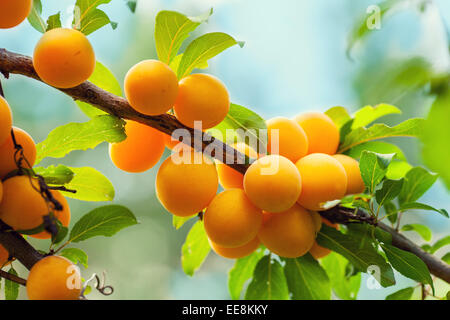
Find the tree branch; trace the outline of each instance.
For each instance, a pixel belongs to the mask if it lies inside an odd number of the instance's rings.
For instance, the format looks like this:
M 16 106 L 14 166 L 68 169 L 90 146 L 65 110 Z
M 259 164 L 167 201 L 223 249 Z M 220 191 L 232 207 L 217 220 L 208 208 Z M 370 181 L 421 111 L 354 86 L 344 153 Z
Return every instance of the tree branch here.
M 20 234 L 16 232 L 10 227 L 1 220 L 0 221 L 0 244 L 8 251 L 10 255 L 20 261 L 26 268 L 30 270 L 33 265 L 37 262 L 44 257 L 44 256 L 32 247 Z
M 398 248 L 412 253 L 419 257 L 428 267 L 431 273 L 437 277 L 449 283 L 450 283 L 450 266 L 444 262 L 433 255 L 425 251 L 420 247 L 394 229 L 383 223 L 379 223 L 378 226 L 385 231 L 389 232 L 392 236 L 392 245 Z
M 114 95 L 101 89 L 90 82 L 85 82 L 79 86 L 68 89 L 58 89 L 74 99 L 90 104 L 107 113 L 124 119 L 131 120 L 150 126 L 169 135 L 176 129 L 183 129 L 188 130 L 193 138 L 192 142 L 192 146 L 199 146 L 202 148 L 195 150 L 200 152 L 210 145 L 214 146 L 214 150 L 222 150 L 224 159 L 234 159 L 234 164 L 229 166 L 244 174 L 247 168 L 239 163 L 248 163 L 248 158 L 242 153 L 225 144 L 206 133 L 187 127 L 182 124 L 173 116 L 168 114 L 157 116 L 148 116 L 135 111 L 128 103 L 126 99 Z M 10 52 L 4 49 L 0 49 L 0 71 L 7 79 L 10 73 L 23 75 L 39 81 L 42 81 L 33 69 L 32 58 Z M 210 155 L 215 156 L 215 151 Z
M 180 123 L 175 117 L 170 115 L 148 116 L 139 113 L 132 108 L 125 99 L 105 91 L 89 82 L 86 82 L 77 87 L 69 89 L 58 89 L 74 99 L 88 103 L 108 113 L 124 119 L 132 120 L 152 127 L 169 135 L 176 129 L 184 129 L 189 131 L 194 138 L 191 147 L 201 146 L 201 151 L 211 144 L 217 149 L 223 151 L 223 155 L 234 159 L 234 164 L 229 164 L 229 166 L 241 173 L 245 173 L 249 165 L 239 163 L 248 163 L 246 156 L 207 134 L 187 127 Z M 450 283 L 450 266 L 446 265 L 439 259 L 428 253 L 399 233 L 385 224 L 378 223 L 379 227 L 391 234 L 393 238 L 392 244 L 399 248 L 413 253 L 424 261 L 432 274 Z M 8 78 L 10 73 L 23 75 L 41 81 L 34 70 L 31 58 L 26 56 L 10 52 L 4 49 L 0 49 L 0 71 Z M 345 224 L 354 222 L 376 224 L 375 220 L 361 212 L 354 214 L 342 207 L 337 207 L 320 213 L 321 215 L 333 222 Z M 8 246 L 14 250 L 15 246 L 24 246 L 23 242 Z M 0 243 L 4 243 L 3 233 L 0 233 Z M 26 257 L 15 257 L 21 262 Z M 24 262 L 30 265 L 29 257 Z M 196 142 L 195 137 L 202 140 Z M 212 156 L 216 156 L 213 152 Z
M 0 270 L 0 277 L 17 283 L 21 285 L 26 286 L 26 280 L 17 276 L 14 275 L 2 270 Z
M 349 209 L 338 206 L 326 211 L 319 212 L 323 217 L 329 220 L 333 223 L 346 224 L 358 222 L 361 223 L 366 223 L 377 226 L 383 230 L 391 234 L 392 238 L 392 245 L 398 248 L 412 253 L 419 257 L 427 266 L 432 274 L 450 284 L 450 266 L 431 254 L 427 252 L 393 228 L 381 222 L 377 222 L 375 218 L 360 210 L 355 214 Z

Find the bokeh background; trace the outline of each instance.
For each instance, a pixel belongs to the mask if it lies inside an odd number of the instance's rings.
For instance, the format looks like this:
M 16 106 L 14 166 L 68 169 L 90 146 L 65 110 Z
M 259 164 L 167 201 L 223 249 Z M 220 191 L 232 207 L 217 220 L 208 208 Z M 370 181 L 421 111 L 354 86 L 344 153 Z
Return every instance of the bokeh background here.
M 119 27 L 114 31 L 107 26 L 89 36 L 99 60 L 112 70 L 121 83 L 127 70 L 142 59 L 156 58 L 153 33 L 155 16 L 159 10 L 175 10 L 190 15 L 198 15 L 213 7 L 215 12 L 208 23 L 201 26 L 193 35 L 216 31 L 226 32 L 247 43 L 244 48 L 234 47 L 212 60 L 207 71 L 221 78 L 228 87 L 234 102 L 252 109 L 267 119 L 274 116 L 290 117 L 304 111 L 313 110 L 324 111 L 333 106 L 344 106 L 353 111 L 367 104 L 390 103 L 402 109 L 404 113 L 383 119 L 391 124 L 399 123 L 402 119 L 413 116 L 426 116 L 431 102 L 422 85 L 424 71 L 447 72 L 450 64 L 446 26 L 450 21 L 450 2 L 446 0 L 433 0 L 420 15 L 415 9 L 402 10 L 382 24 L 382 28 L 372 32 L 364 42 L 357 45 L 351 53 L 351 60 L 346 53 L 350 30 L 370 5 L 379 3 L 373 0 L 280 0 L 139 0 L 136 14 L 130 13 L 123 0 L 113 0 L 111 4 L 100 6 Z M 140 224 L 124 230 L 112 238 L 93 238 L 79 245 L 89 254 L 89 269 L 81 269 L 85 279 L 94 273 L 107 272 L 107 282 L 115 287 L 114 299 L 229 299 L 227 288 L 227 272 L 233 263 L 211 253 L 202 267 L 192 279 L 181 270 L 180 251 L 190 224 L 177 231 L 172 226 L 171 215 L 164 210 L 156 199 L 154 185 L 157 168 L 138 175 L 121 172 L 112 165 L 108 155 L 108 145 L 102 144 L 94 150 L 71 153 L 67 158 L 44 161 L 43 165 L 62 163 L 73 166 L 92 166 L 107 176 L 115 186 L 116 196 L 113 202 L 128 206 L 139 219 Z M 71 122 L 81 122 L 89 120 L 71 99 L 56 90 L 24 77 L 13 75 L 6 81 L 2 80 L 6 95 L 13 109 L 15 125 L 27 130 L 37 142 L 43 141 L 53 128 Z M 0 47 L 30 56 L 40 35 L 26 22 L 13 30 L 0 30 Z M 405 221 L 430 225 L 434 232 L 433 241 L 449 233 L 450 222 L 437 214 L 416 212 L 405 216 Z M 65 26 L 70 25 L 71 13 L 67 8 L 74 4 L 75 0 L 42 0 L 44 18 L 61 10 Z M 439 181 L 426 195 L 423 202 L 450 210 L 449 193 Z M 397 274 L 399 287 L 377 290 L 369 290 L 364 276 L 359 297 L 363 299 L 382 299 L 389 293 L 413 283 Z M 421 165 L 421 144 L 411 139 L 398 139 L 410 162 L 416 165 Z M 82 215 L 102 204 L 70 201 L 73 216 L 72 224 Z M 39 248 L 48 249 L 48 242 L 31 240 Z M 94 291 L 89 297 L 93 299 L 105 299 Z M 449 288 L 446 284 L 439 283 L 440 292 Z M 27 274 L 17 262 L 18 273 Z M 410 237 L 420 242 L 411 232 Z

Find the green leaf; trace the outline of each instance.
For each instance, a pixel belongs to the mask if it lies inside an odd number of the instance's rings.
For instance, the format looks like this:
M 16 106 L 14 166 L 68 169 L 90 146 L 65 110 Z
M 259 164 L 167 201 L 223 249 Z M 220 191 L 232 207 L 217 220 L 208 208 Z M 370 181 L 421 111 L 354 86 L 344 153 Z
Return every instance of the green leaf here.
M 450 189 L 450 149 L 448 146 L 450 139 L 450 131 L 448 125 L 448 119 L 450 119 L 450 91 L 447 87 L 447 90 L 440 94 L 433 105 L 426 121 L 424 132 L 422 138 L 424 145 L 422 154 L 425 162 L 429 168 L 436 172 L 438 172 L 445 183 L 448 189 Z
M 448 264 L 450 264 L 450 252 L 446 253 L 441 259 L 442 260 Z
M 406 277 L 410 278 L 418 282 L 431 285 L 434 293 L 434 287 L 432 279 L 428 269 L 425 263 L 415 255 L 409 252 L 402 250 L 390 245 L 386 244 L 380 244 L 386 254 L 387 258 L 394 268 Z
M 264 250 L 260 249 L 250 255 L 246 257 L 242 258 L 236 260 L 233 268 L 229 270 L 228 277 L 228 287 L 231 299 L 235 300 L 239 300 L 241 297 L 241 293 L 243 289 L 245 284 L 252 276 L 254 272 L 256 266 L 258 262 L 264 255 Z
M 377 227 L 376 226 L 374 236 L 375 234 L 376 239 L 382 242 L 387 244 L 391 244 L 392 242 L 392 234 L 384 230 L 379 227 Z
M 404 182 L 403 178 L 399 180 L 386 180 L 384 181 L 381 189 L 376 191 L 376 198 L 377 202 L 380 206 L 384 205 L 384 203 L 394 200 L 400 193 Z
M 399 196 L 399 203 L 402 204 L 411 203 L 417 201 L 427 190 L 431 188 L 438 178 L 438 174 L 431 173 L 425 169 L 421 167 L 416 167 L 407 172 L 405 178 L 405 182 L 402 190 Z
M 360 199 L 357 199 L 351 204 L 355 207 L 353 208 L 358 208 L 365 209 L 365 210 L 370 212 L 370 207 L 369 203 L 365 201 Z
M 127 5 L 131 11 L 131 12 L 135 13 L 137 4 L 137 0 L 130 0 L 132 1 L 127 1 Z
M 210 59 L 216 56 L 225 50 L 236 45 L 243 46 L 243 42 L 238 42 L 232 37 L 224 33 L 216 32 L 214 33 L 209 33 L 199 37 L 189 44 L 182 57 L 178 69 L 178 78 L 181 79 L 187 76 L 196 68 L 200 65 L 202 65 Z
M 341 201 L 340 205 L 344 207 L 353 209 L 360 208 L 365 210 L 370 211 L 370 207 L 369 205 L 371 197 L 370 195 L 361 194 L 357 194 L 355 195 L 351 195 L 344 197 Z
M 56 166 L 52 165 L 46 168 L 42 167 L 34 167 L 33 169 L 35 173 L 43 177 L 46 183 L 50 185 L 63 185 L 68 183 L 72 180 L 74 176 L 74 172 L 69 168 L 63 165 L 58 165 Z
M 177 55 L 180 48 L 184 41 L 188 38 L 190 33 L 196 29 L 200 24 L 208 20 L 213 13 L 213 9 L 211 9 L 206 13 L 197 17 L 187 17 L 180 13 L 172 11 L 160 11 L 156 17 L 155 32 L 155 39 L 157 52 L 159 60 L 169 65 Z
M 388 167 L 390 163 L 395 155 L 393 154 L 379 154 L 372 152 L 368 151 L 364 151 L 361 155 L 359 166 L 360 168 L 362 178 L 366 186 L 369 190 L 369 193 L 373 194 L 375 191 L 378 184 L 382 181 L 385 176 Z
M 367 272 L 371 267 L 376 266 L 379 268 L 381 274 L 375 275 L 375 279 L 384 287 L 393 286 L 395 282 L 393 271 L 389 264 L 387 264 L 384 258 L 379 254 L 375 248 L 372 240 L 366 236 L 354 234 L 351 236 L 347 234 L 344 234 L 326 225 L 322 225 L 322 228 L 318 234 L 317 240 L 318 244 L 340 254 L 353 264 L 358 271 Z
M 183 270 L 187 275 L 192 276 L 194 275 L 195 271 L 199 269 L 208 255 L 211 249 L 202 221 L 197 221 L 193 226 L 189 232 L 185 241 L 182 247 L 182 252 L 181 261 Z
M 398 216 L 398 212 L 397 208 L 395 204 L 391 202 L 386 202 L 384 205 L 385 212 L 387 217 L 389 221 L 393 224 L 398 221 L 397 220 Z
M 110 143 L 120 142 L 126 138 L 125 129 L 125 121 L 110 115 L 96 117 L 89 121 L 84 123 L 71 123 L 59 127 L 50 132 L 47 139 L 37 145 L 37 151 L 36 164 L 40 163 L 43 159 L 49 157 L 58 158 L 62 158 L 72 151 L 77 150 L 85 150 L 96 147 L 99 144 L 106 141 Z
M 84 291 L 84 294 L 85 296 L 91 293 L 92 292 L 92 288 L 89 284 L 88 287 L 87 285 Z
M 117 28 L 117 23 L 111 21 L 106 13 L 96 7 L 103 4 L 107 4 L 111 2 L 111 0 L 77 0 L 74 13 L 74 18 L 72 24 L 73 28 L 80 31 L 86 35 L 88 35 L 106 25 L 110 23 L 113 29 Z
M 420 235 L 425 241 L 431 241 L 432 237 L 432 231 L 427 226 L 419 224 L 406 224 L 408 225 L 404 225 L 401 229 L 403 231 L 414 231 Z
M 67 258 L 75 264 L 81 263 L 79 264 L 83 265 L 86 268 L 88 268 L 88 256 L 83 250 L 76 248 L 65 248 L 58 254 L 60 255 Z
M 324 113 L 329 116 L 338 127 L 340 129 L 347 123 L 352 120 L 352 119 L 348 112 L 346 108 L 339 106 L 331 108 Z
M 33 0 L 33 6 L 31 11 L 28 17 L 28 20 L 32 27 L 38 31 L 38 32 L 45 33 L 47 29 L 47 25 L 41 16 L 42 12 L 42 7 L 41 0 Z
M 62 24 L 61 23 L 61 19 L 60 12 L 57 12 L 59 13 L 49 16 L 49 18 L 47 20 L 47 26 L 46 31 L 48 31 L 57 28 L 61 28 Z
M 325 112 L 325 114 L 329 116 L 338 127 L 340 132 L 340 142 L 342 143 L 345 139 L 345 138 L 350 131 L 354 120 L 352 118 L 349 114 L 346 108 L 337 106 L 339 107 L 334 107 Z
M 179 54 L 173 59 L 169 66 L 176 74 L 178 73 L 178 69 L 183 56 L 183 54 Z M 209 67 L 208 62 L 206 61 L 202 64 L 200 64 L 195 68 L 200 69 L 205 69 Z
M 411 58 L 407 57 L 395 57 L 387 55 L 379 55 L 377 61 L 361 65 L 353 82 L 356 85 L 358 94 L 361 100 L 366 101 L 395 101 L 404 106 L 404 110 L 408 110 L 407 118 L 413 114 L 412 110 L 421 109 L 432 99 L 424 101 L 431 97 L 427 97 L 429 84 L 436 76 L 435 68 L 431 64 L 428 59 L 420 55 L 411 55 Z M 427 92 L 424 96 L 416 95 L 419 92 Z
M 252 280 L 249 285 L 246 292 L 245 297 L 246 300 L 289 300 L 289 293 L 286 279 L 281 264 L 276 260 L 271 258 L 271 255 L 265 255 L 258 263 L 255 268 Z
M 387 171 L 386 175 L 386 179 L 397 180 L 404 178 L 409 171 L 413 168 L 408 162 L 404 161 L 397 161 L 393 160 L 390 164 Z
M 195 217 L 196 217 L 196 215 L 189 217 L 180 217 L 173 215 L 172 222 L 173 227 L 178 230 L 179 229 L 188 221 Z
M 380 104 L 374 107 L 370 106 L 363 107 L 359 110 L 353 115 L 354 121 L 352 125 L 352 130 L 362 127 L 364 127 L 370 124 L 376 120 L 384 116 L 392 114 L 402 114 L 401 110 L 394 106 L 386 104 Z
M 411 298 L 414 292 L 415 288 L 413 287 L 408 287 L 395 292 L 387 296 L 385 300 L 411 300 Z
M 69 242 L 80 242 L 96 236 L 101 236 L 110 237 L 114 235 L 119 231 L 127 227 L 138 224 L 135 216 L 133 214 L 128 208 L 117 205 L 110 205 L 97 208 L 84 215 L 73 227 L 70 233 Z
M 353 122 L 353 119 L 343 125 L 339 132 L 340 137 L 339 141 L 339 145 L 341 145 L 345 140 L 347 136 L 351 131 L 351 126 Z
M 291 296 L 293 300 L 331 300 L 331 284 L 326 272 L 310 254 L 305 254 L 307 255 L 294 259 L 285 259 L 284 271 Z
M 122 96 L 122 90 L 120 85 L 113 73 L 105 66 L 101 63 L 97 61 L 95 68 L 93 73 L 88 80 L 89 81 L 104 90 L 113 94 L 117 96 Z M 105 112 L 91 105 L 81 101 L 77 100 L 75 101 L 78 106 L 88 117 L 93 118 L 100 115 L 105 115 Z
M 441 248 L 445 246 L 450 245 L 450 235 L 439 240 L 434 244 L 433 245 L 430 249 L 430 253 L 433 254 Z
M 418 137 L 423 131 L 425 120 L 420 118 L 414 118 L 405 121 L 394 127 L 390 127 L 384 124 L 376 124 L 368 128 L 361 127 L 352 131 L 346 136 L 344 141 L 341 145 L 338 153 L 342 153 L 358 145 L 369 141 L 382 139 L 392 137 Z
M 64 186 L 68 189 L 77 191 L 74 193 L 61 191 L 67 197 L 83 201 L 112 201 L 115 195 L 115 191 L 111 182 L 101 173 L 95 169 L 90 167 L 82 167 L 80 168 L 68 167 L 74 174 L 73 179 Z
M 19 293 L 19 284 L 15 282 L 5 279 L 5 299 L 8 300 L 17 300 Z M 12 265 L 8 272 L 10 274 L 15 276 L 19 276 L 18 275 L 14 268 L 13 269 Z
M 56 220 L 57 231 L 56 235 L 52 234 L 51 240 L 52 244 L 58 244 L 64 240 L 68 233 L 68 228 L 62 225 L 62 223 L 58 220 Z
M 264 153 L 267 145 L 267 126 L 264 119 L 254 112 L 242 106 L 231 103 L 229 112 L 224 120 L 217 126 L 206 131 L 216 138 L 229 144 L 232 144 L 236 142 L 243 142 L 247 143 L 260 153 Z M 226 136 L 227 141 L 223 141 Z
M 353 158 L 358 159 L 360 158 L 363 151 L 369 151 L 381 154 L 395 154 L 395 159 L 406 161 L 406 158 L 402 150 L 397 146 L 393 144 L 385 142 L 379 141 L 371 141 L 366 143 L 360 144 L 346 152 L 346 154 Z
M 181 61 L 183 54 L 179 54 L 174 58 L 173 59 L 169 65 L 169 66 L 175 74 L 177 74 L 179 65 Z
M 399 209 L 399 211 L 414 210 L 414 209 L 418 210 L 422 210 L 433 211 L 437 212 L 443 216 L 447 218 L 449 218 L 449 214 L 448 213 L 445 209 L 437 209 L 431 206 L 425 204 L 414 202 L 415 203 L 410 203 L 402 204 Z
M 346 277 L 346 266 L 348 265 L 348 261 L 343 257 L 335 252 L 331 252 L 330 254 L 321 260 L 321 265 L 325 270 L 330 280 L 333 291 L 338 298 L 345 300 L 356 300 L 360 288 L 361 282 L 361 273 L 358 273 L 350 278 Z

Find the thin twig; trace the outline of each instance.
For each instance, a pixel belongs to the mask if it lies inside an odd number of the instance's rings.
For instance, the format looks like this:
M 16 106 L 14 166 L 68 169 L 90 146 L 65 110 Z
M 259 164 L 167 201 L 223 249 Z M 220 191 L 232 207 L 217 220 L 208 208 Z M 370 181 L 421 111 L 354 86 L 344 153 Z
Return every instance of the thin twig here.
M 26 280 L 17 276 L 13 274 L 11 274 L 7 272 L 0 269 L 0 277 L 14 282 L 19 284 L 23 286 L 26 286 Z
M 422 283 L 420 284 L 421 288 L 421 299 L 424 300 L 425 300 L 427 296 L 427 292 L 425 286 L 426 285 Z
M 72 193 L 74 194 L 78 192 L 75 190 L 69 189 L 63 186 L 48 186 L 48 189 L 51 190 L 62 191 Z

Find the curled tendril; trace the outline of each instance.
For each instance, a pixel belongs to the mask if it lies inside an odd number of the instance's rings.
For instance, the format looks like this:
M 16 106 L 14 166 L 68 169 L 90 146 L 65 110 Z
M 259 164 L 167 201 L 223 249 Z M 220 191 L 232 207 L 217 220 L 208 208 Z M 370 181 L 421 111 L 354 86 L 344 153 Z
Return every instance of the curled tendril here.
M 114 289 L 113 287 L 109 285 L 105 285 L 106 281 L 106 272 L 103 271 L 102 275 L 102 279 L 96 274 L 95 273 L 87 280 L 85 282 L 80 296 L 82 300 L 88 300 L 85 296 L 85 292 L 90 282 L 95 279 L 96 281 L 95 289 L 105 296 L 108 296 L 114 293 Z

